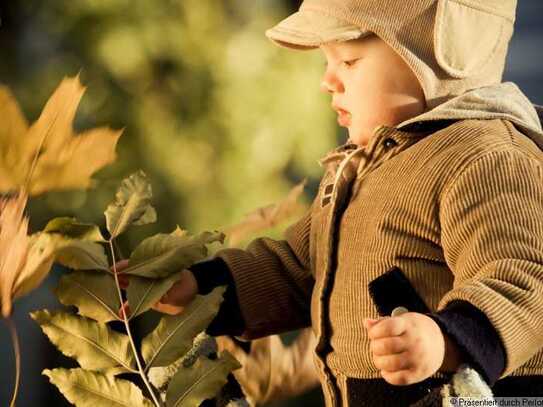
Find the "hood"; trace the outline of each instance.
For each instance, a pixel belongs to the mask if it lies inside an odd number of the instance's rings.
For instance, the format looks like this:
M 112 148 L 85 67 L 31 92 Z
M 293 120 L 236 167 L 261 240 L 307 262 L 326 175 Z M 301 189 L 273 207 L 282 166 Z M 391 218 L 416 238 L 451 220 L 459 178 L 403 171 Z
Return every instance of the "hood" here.
M 440 120 L 485 119 L 504 119 L 513 123 L 520 131 L 531 139 L 543 150 L 543 106 L 534 105 L 519 88 L 514 82 L 504 82 L 499 84 L 475 89 L 453 98 L 429 111 L 401 123 L 396 127 L 400 130 L 404 127 L 414 123 Z

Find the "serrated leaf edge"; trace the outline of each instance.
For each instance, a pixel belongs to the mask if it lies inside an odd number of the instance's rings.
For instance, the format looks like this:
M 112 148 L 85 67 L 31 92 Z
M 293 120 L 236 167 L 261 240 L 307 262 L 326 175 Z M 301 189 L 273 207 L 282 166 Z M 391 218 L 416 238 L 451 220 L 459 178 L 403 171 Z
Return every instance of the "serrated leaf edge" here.
M 172 336 L 183 326 L 189 321 L 199 314 L 198 310 L 207 305 L 208 305 L 205 297 L 201 297 L 204 299 L 201 303 L 188 318 L 182 321 L 166 338 L 160 345 L 156 351 L 154 352 L 152 357 L 146 362 L 146 366 L 144 370 L 146 374 L 151 366 L 153 362 L 160 353 L 163 348 L 168 344 Z M 224 295 L 224 290 L 221 294 Z M 219 305 L 220 307 L 220 302 Z
M 126 400 L 119 400 L 110 396 L 106 394 L 95 391 L 87 387 L 83 386 L 76 382 L 70 382 L 70 386 L 74 387 L 81 390 L 97 395 L 103 398 L 116 403 L 127 407 Z M 74 369 L 54 368 L 56 369 L 44 369 L 41 374 L 48 377 L 50 382 L 56 386 L 63 395 L 65 395 L 57 384 L 53 382 L 52 377 L 48 374 L 56 370 L 76 370 Z M 75 368 L 88 372 L 96 374 L 100 374 L 102 373 L 87 370 L 82 368 Z M 135 386 L 131 381 L 116 378 L 113 380 L 118 380 L 129 383 Z M 141 394 L 143 401 L 151 401 Z M 136 386 L 140 391 L 139 387 Z
M 99 347 L 96 343 L 83 336 L 68 331 L 60 325 L 56 324 L 52 324 L 49 320 L 47 323 L 59 328 L 64 332 L 73 336 L 89 344 L 105 354 L 112 359 L 118 362 L 121 366 L 125 368 L 130 372 L 136 371 L 131 366 L 127 366 L 124 362 L 120 360 L 114 355 L 109 352 L 107 348 L 103 348 Z M 66 356 L 78 360 L 72 355 L 67 354 L 55 344 L 53 342 L 45 331 L 40 323 L 36 320 L 46 335 L 49 339 L 57 348 L 62 353 Z M 66 313 L 73 317 L 80 318 L 87 318 L 77 315 Z M 96 370 L 86 369 L 82 369 L 95 372 L 100 372 L 100 370 Z M 100 324 L 96 321 L 89 318 L 93 323 Z M 31 315 L 32 316 L 37 312 L 32 312 Z
M 98 302 L 103 305 L 103 306 L 110 314 L 114 316 L 114 319 L 118 321 L 122 321 L 122 319 L 116 314 L 98 297 L 91 291 L 86 288 L 85 286 L 74 280 L 70 281 L 75 285 L 79 286 L 81 289 L 87 293 Z M 99 321 L 94 320 L 97 322 Z M 72 305 L 74 304 L 69 304 Z

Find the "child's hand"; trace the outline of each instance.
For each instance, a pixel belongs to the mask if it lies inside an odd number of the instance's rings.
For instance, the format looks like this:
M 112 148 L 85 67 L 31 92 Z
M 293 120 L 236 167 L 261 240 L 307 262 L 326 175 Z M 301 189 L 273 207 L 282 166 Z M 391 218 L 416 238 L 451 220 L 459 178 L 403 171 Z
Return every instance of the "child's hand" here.
M 198 284 L 192 272 L 188 270 L 182 270 L 180 278 L 152 308 L 157 311 L 168 314 L 173 315 L 181 313 L 185 307 L 195 298 L 198 293 Z M 116 270 L 118 274 L 119 285 L 122 289 L 126 289 L 129 284 L 129 277 L 121 272 L 128 267 L 128 260 L 121 260 L 115 264 L 115 268 L 112 267 L 112 271 Z M 122 319 L 125 312 L 128 317 L 130 314 L 130 310 L 128 302 L 124 302 L 119 310 L 118 314 Z
M 365 319 L 364 324 L 371 342 L 370 348 L 375 366 L 380 370 L 383 378 L 389 383 L 395 385 L 407 385 L 419 382 L 431 376 L 440 369 L 444 362 L 445 354 L 445 338 L 440 328 L 433 319 L 423 314 L 414 312 L 408 312 L 398 316 L 381 318 L 377 320 L 373 319 Z
M 172 315 L 180 314 L 184 309 L 184 308 L 192 302 L 198 293 L 198 285 L 196 279 L 190 270 L 182 270 L 180 279 L 172 285 L 172 286 L 162 298 L 152 307 L 157 311 Z

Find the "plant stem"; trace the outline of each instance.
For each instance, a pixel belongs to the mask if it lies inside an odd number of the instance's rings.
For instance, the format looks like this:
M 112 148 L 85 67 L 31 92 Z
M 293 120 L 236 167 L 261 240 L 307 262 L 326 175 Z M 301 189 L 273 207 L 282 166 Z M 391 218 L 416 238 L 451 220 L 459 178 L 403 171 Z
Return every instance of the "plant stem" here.
M 16 400 L 18 392 L 20 377 L 20 348 L 19 343 L 18 336 L 15 324 L 11 318 L 7 316 L 6 321 L 10 331 L 13 344 L 16 366 L 15 381 L 12 399 L 9 407 L 15 407 Z
M 158 399 L 153 390 L 151 384 L 150 384 L 142 366 L 137 349 L 134 342 L 131 332 L 127 316 L 123 309 L 122 316 L 134 355 L 138 369 L 138 371 L 152 398 L 156 406 L 163 407 L 163 403 Z M 123 305 L 123 300 L 118 278 L 116 267 L 116 262 L 114 248 L 113 244 L 112 239 L 108 240 L 112 258 L 113 269 L 115 280 L 117 290 L 121 306 Z

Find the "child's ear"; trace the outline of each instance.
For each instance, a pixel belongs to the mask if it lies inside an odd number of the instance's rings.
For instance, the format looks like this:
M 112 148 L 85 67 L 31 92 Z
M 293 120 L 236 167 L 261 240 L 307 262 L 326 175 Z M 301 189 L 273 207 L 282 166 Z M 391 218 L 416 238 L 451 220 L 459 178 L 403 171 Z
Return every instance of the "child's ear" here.
M 485 70 L 489 70 L 489 65 L 499 65 L 503 58 L 503 52 L 509 42 L 514 30 L 514 19 L 517 1 L 513 0 L 502 0 L 496 3 L 496 7 L 486 6 L 474 7 L 461 1 L 438 0 L 434 28 L 434 46 L 436 59 L 441 68 L 451 76 L 455 78 L 461 79 L 483 74 Z M 471 46 L 466 46 L 466 40 L 471 41 Z

